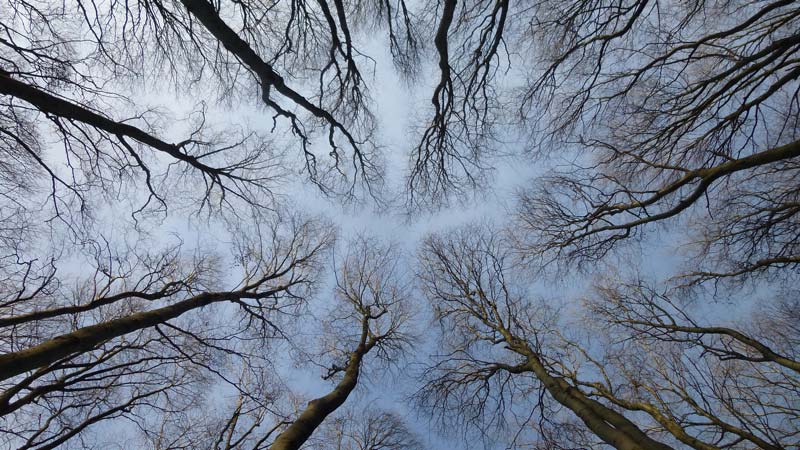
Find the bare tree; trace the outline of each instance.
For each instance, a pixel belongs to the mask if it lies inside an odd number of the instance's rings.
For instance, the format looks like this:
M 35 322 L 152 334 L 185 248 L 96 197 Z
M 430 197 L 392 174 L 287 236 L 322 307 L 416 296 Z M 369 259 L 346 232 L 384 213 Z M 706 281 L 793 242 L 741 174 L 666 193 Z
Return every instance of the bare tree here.
M 4 293 L 2 331 L 2 414 L 13 419 L 10 429 L 19 431 L 13 436 L 28 443 L 21 448 L 53 448 L 98 422 L 122 416 L 136 417 L 141 405 L 163 411 L 177 412 L 192 406 L 192 400 L 211 379 L 234 383 L 220 364 L 227 359 L 251 371 L 268 370 L 261 361 L 268 340 L 281 337 L 280 316 L 295 313 L 308 296 L 322 254 L 331 242 L 332 234 L 314 222 L 292 221 L 260 230 L 253 230 L 233 248 L 243 273 L 233 286 L 219 279 L 217 266 L 222 262 L 208 257 L 185 259 L 175 247 L 162 254 L 121 254 L 105 249 L 95 254 L 96 272 L 79 274 L 75 280 L 58 276 L 57 262 L 42 274 L 26 269 L 14 289 Z M 259 351 L 247 350 L 259 341 Z M 33 421 L 30 429 L 24 421 L 28 416 Z M 100 396 L 104 402 L 91 400 Z
M 65 358 L 49 367 L 41 369 L 3 391 L 3 445 L 8 448 L 31 449 L 49 449 L 67 447 L 80 447 L 80 442 L 92 441 L 112 445 L 119 442 L 90 437 L 107 422 L 117 424 L 117 434 L 124 423 L 147 429 L 147 416 L 158 414 L 177 416 L 197 402 L 204 386 L 210 383 L 196 368 L 195 364 L 208 360 L 196 343 L 188 341 L 174 331 L 168 330 L 161 337 L 157 333 L 140 332 L 98 347 L 88 356 Z M 181 352 L 171 347 L 174 343 L 181 343 Z
M 66 213 L 92 198 L 89 188 L 109 192 L 120 179 L 144 183 L 149 193 L 138 208 L 167 208 L 169 185 L 176 179 L 200 180 L 206 188 L 197 200 L 202 207 L 213 207 L 237 199 L 268 209 L 275 180 L 287 174 L 285 160 L 276 160 L 284 151 L 273 147 L 298 144 L 310 179 L 326 192 L 333 192 L 344 181 L 345 192 L 351 192 L 361 179 L 371 191 L 380 184 L 381 170 L 372 136 L 373 119 L 369 109 L 369 95 L 361 65 L 371 60 L 356 49 L 349 18 L 358 26 L 364 17 L 382 17 L 378 23 L 387 25 L 394 55 L 408 71 L 418 42 L 412 33 L 414 18 L 403 2 L 361 2 L 351 6 L 339 1 L 252 3 L 193 1 L 178 3 L 145 0 L 132 3 L 80 1 L 37 7 L 26 2 L 11 1 L 0 17 L 0 72 L 2 104 L 0 119 L 4 156 L 48 175 L 55 209 Z M 281 127 L 298 138 L 274 144 L 252 130 L 229 127 L 221 131 L 205 120 L 205 103 L 217 102 L 208 92 L 216 92 L 228 102 L 246 101 L 268 108 L 272 117 L 262 129 Z M 186 135 L 175 141 L 159 136 L 174 125 L 175 119 L 136 105 L 135 87 L 157 82 L 165 89 L 164 80 L 169 80 L 173 88 L 201 100 Z M 42 144 L 50 134 L 61 141 L 67 172 L 62 171 L 53 150 Z M 313 144 L 321 133 L 332 161 L 321 168 Z M 22 181 L 9 166 L 2 177 L 17 187 Z M 343 163 L 349 153 L 353 163 Z
M 237 386 L 234 366 L 246 367 L 248 380 L 270 371 L 266 343 L 285 336 L 280 321 L 301 311 L 315 283 L 320 258 L 333 240 L 332 226 L 283 213 L 272 188 L 294 170 L 282 147 L 299 147 L 307 175 L 322 191 L 351 193 L 361 182 L 377 197 L 381 174 L 362 63 L 371 61 L 354 46 L 355 26 L 379 24 L 388 27 L 394 61 L 410 75 L 417 52 L 413 15 L 403 2 L 234 2 L 184 1 L 97 2 L 79 0 L 58 5 L 12 1 L 0 11 L 0 256 L 0 404 L 10 447 L 49 448 L 81 441 L 108 420 L 123 419 L 139 428 L 149 443 L 160 448 L 197 446 L 205 434 L 184 428 L 186 417 L 201 407 L 200 394 L 220 381 L 238 390 L 242 409 L 251 404 L 264 423 L 269 399 L 258 399 L 259 390 Z M 318 400 L 323 412 L 301 412 L 299 421 L 281 422 L 278 439 L 294 442 L 293 430 L 311 434 L 300 423 L 308 417 L 317 424 L 353 391 L 366 352 L 387 358 L 402 347 L 405 338 L 396 329 L 406 319 L 388 296 L 357 303 L 363 294 L 342 285 L 340 294 L 350 299 L 353 315 L 338 319 L 370 325 L 338 352 L 328 377 L 342 377 L 336 398 Z M 232 259 L 201 251 L 185 253 L 180 244 L 161 249 L 151 232 L 162 218 L 174 218 L 175 211 L 194 213 L 207 210 L 230 225 Z M 244 100 L 269 111 L 260 129 L 288 131 L 292 139 L 271 138 L 250 128 L 208 120 L 208 103 L 235 104 Z M 199 99 L 190 113 L 178 118 L 146 106 L 139 89 L 150 84 Z M 123 222 L 115 231 L 135 234 L 141 241 L 132 245 L 124 239 L 106 238 L 102 231 L 104 215 L 133 217 L 130 231 Z M 317 135 L 326 145 L 330 163 L 318 164 Z M 147 415 L 163 417 L 161 433 L 152 430 Z
M 746 333 L 739 329 L 700 322 L 674 299 L 675 293 L 659 292 L 640 281 L 632 284 L 622 283 L 597 287 L 598 297 L 605 301 L 591 303 L 595 312 L 604 316 L 608 322 L 652 339 L 670 342 L 691 344 L 701 347 L 703 351 L 725 360 L 738 359 L 755 362 L 767 362 L 779 365 L 794 372 L 800 372 L 800 365 L 797 359 L 798 329 L 796 325 L 798 310 L 797 300 L 791 298 L 777 301 L 777 306 L 768 308 L 766 313 L 752 317 L 752 332 Z
M 407 184 L 409 202 L 413 205 L 446 201 L 451 196 L 465 193 L 480 186 L 484 180 L 488 167 L 482 160 L 491 146 L 501 107 L 496 79 L 503 66 L 511 67 L 504 35 L 511 21 L 508 16 L 514 14 L 508 1 L 490 1 L 458 2 L 454 0 L 444 0 L 429 5 L 426 14 L 438 18 L 433 40 L 438 65 L 437 80 L 431 96 L 432 117 L 423 122 L 420 140 L 412 152 L 412 165 Z
M 373 359 L 370 364 L 390 364 L 397 361 L 411 340 L 407 322 L 410 318 L 411 295 L 396 255 L 396 249 L 391 246 L 382 246 L 374 239 L 359 238 L 348 246 L 347 253 L 337 271 L 336 286 L 337 301 L 330 313 L 328 344 L 325 352 L 330 361 L 325 378 L 338 380 L 334 388 L 324 396 L 311 400 L 292 422 L 274 440 L 270 450 L 292 450 L 300 448 L 325 419 L 344 403 L 357 386 L 367 357 Z
M 326 274 L 320 261 L 334 242 L 335 226 L 287 212 L 281 183 L 301 176 L 323 194 L 383 200 L 384 163 L 371 83 L 376 62 L 360 48 L 380 31 L 396 70 L 405 80 L 424 83 L 427 62 L 433 70 L 429 109 L 423 111 L 409 150 L 405 189 L 408 207 L 438 206 L 488 184 L 492 155 L 507 142 L 521 143 L 520 153 L 554 163 L 552 172 L 522 189 L 513 219 L 513 242 L 492 228 L 473 227 L 427 238 L 420 253 L 419 280 L 437 316 L 440 350 L 424 373 L 418 404 L 471 436 L 506 428 L 512 446 L 539 448 L 699 449 L 790 448 L 797 437 L 800 359 L 796 284 L 800 237 L 800 81 L 800 9 L 791 1 L 498 1 L 312 0 L 48 1 L 6 0 L 0 8 L 0 406 L 2 446 L 32 449 L 103 446 L 102 431 L 112 429 L 152 448 L 297 449 L 306 446 L 349 448 L 419 448 L 419 443 L 397 415 L 370 410 L 360 414 L 341 410 L 369 373 L 398 364 L 412 341 L 413 290 L 397 247 L 362 238 L 346 243 L 345 256 L 333 265 L 333 301 L 311 302 Z M 569 269 L 607 261 L 628 243 L 642 242 L 657 229 L 677 230 L 674 245 L 690 251 L 687 265 L 651 284 L 610 275 L 581 302 L 534 296 L 529 274 L 552 264 Z M 738 300 L 764 287 L 776 294 L 746 322 L 707 317 L 702 309 L 707 287 Z M 323 368 L 329 391 L 309 401 L 276 376 L 293 353 L 310 366 Z M 169 221 L 208 225 L 195 248 L 162 232 Z M 224 113 L 243 105 L 259 112 L 255 124 Z M 312 347 L 301 341 L 311 326 L 320 338 Z M 232 255 L 203 246 L 219 240 Z
M 363 380 L 365 372 L 386 370 L 386 366 L 397 362 L 412 339 L 408 322 L 411 316 L 408 280 L 404 279 L 395 247 L 383 245 L 374 239 L 358 238 L 346 244 L 346 255 L 336 266 L 335 303 L 326 306 L 324 323 L 313 325 L 322 329 L 319 351 L 312 351 L 306 340 L 293 344 L 304 348 L 303 355 L 315 353 L 313 367 L 326 367 L 323 379 L 333 381 L 332 389 L 323 396 L 304 401 L 301 396 L 293 393 L 288 383 L 274 378 L 274 370 L 246 371 L 247 377 L 238 377 L 238 382 L 233 383 L 239 390 L 230 413 L 219 417 L 206 417 L 205 434 L 188 436 L 183 440 L 197 447 L 219 450 L 246 449 L 299 449 L 307 443 L 315 447 L 336 448 L 332 435 L 339 432 L 341 441 L 354 448 L 403 448 L 417 442 L 399 419 L 390 413 L 350 414 L 346 427 L 341 422 L 341 408 Z M 286 339 L 292 341 L 298 338 L 289 334 Z
M 468 428 L 479 424 L 483 429 L 514 424 L 519 430 L 514 439 L 516 444 L 569 447 L 568 442 L 598 445 L 596 440 L 618 449 L 690 448 L 705 449 L 736 448 L 743 442 L 761 448 L 789 448 L 797 431 L 797 376 L 792 367 L 794 350 L 769 349 L 764 341 L 723 327 L 695 329 L 677 323 L 680 312 L 668 317 L 665 308 L 651 298 L 617 294 L 605 309 L 594 309 L 595 315 L 566 320 L 558 315 L 558 307 L 536 299 L 526 288 L 524 267 L 515 264 L 510 245 L 487 230 L 474 227 L 451 232 L 448 237 L 431 236 L 424 244 L 420 277 L 442 327 L 442 351 L 423 375 L 425 383 L 419 394 L 419 405 L 439 415 L 442 421 Z M 604 324 L 633 331 L 603 338 Z M 579 331 L 594 319 L 597 326 L 591 326 L 590 340 L 583 342 Z M 532 437 L 523 432 L 532 424 L 537 432 Z M 776 339 L 791 348 L 797 341 Z M 573 418 L 579 419 L 580 427 L 576 431 Z M 570 412 L 564 420 L 561 411 Z
M 148 193 L 133 212 L 138 213 L 151 208 L 163 211 L 167 208 L 168 185 L 178 180 L 199 180 L 205 188 L 192 193 L 200 209 L 219 206 L 237 199 L 261 207 L 273 206 L 259 197 L 269 198 L 273 184 L 284 174 L 277 165 L 277 154 L 253 133 L 229 133 L 226 143 L 206 127 L 202 109 L 194 120 L 195 128 L 187 138 L 177 143 L 169 143 L 148 130 L 129 123 L 140 120 L 146 127 L 149 114 L 141 113 L 132 118 L 113 119 L 97 111 L 92 105 L 73 101 L 54 94 L 46 87 L 37 86 L 35 77 L 29 80 L 22 79 L 23 71 L 11 72 L 0 69 L 0 94 L 4 94 L 0 133 L 5 156 L 17 162 L 14 167 L 5 167 L 4 196 L 33 188 L 16 174 L 24 167 L 48 177 L 53 214 L 63 217 L 85 210 L 92 205 L 91 197 L 112 194 L 121 180 L 135 183 L 141 180 Z M 43 146 L 41 140 L 54 133 L 62 142 L 69 171 L 65 174 L 53 160 L 52 150 Z M 47 128 L 37 120 L 41 115 L 51 126 Z
M 593 386 L 598 395 L 608 398 L 626 408 L 645 412 L 676 436 L 682 442 L 692 448 L 734 448 L 742 443 L 759 448 L 790 448 L 798 429 L 794 425 L 800 412 L 797 401 L 798 379 L 796 318 L 797 301 L 779 302 L 777 307 L 767 308 L 766 313 L 752 315 L 750 323 L 716 324 L 697 318 L 672 298 L 673 293 L 657 292 L 642 281 L 599 286 L 589 304 L 592 312 L 601 317 L 615 340 L 622 343 L 609 351 L 601 368 L 598 361 L 592 361 L 603 373 L 616 372 L 624 377 L 615 385 L 607 379 L 605 386 L 598 383 Z
M 377 409 L 373 407 L 367 407 L 362 411 L 355 412 L 354 408 L 350 408 L 343 414 L 337 414 L 333 421 L 329 420 L 323 430 L 324 434 L 321 438 L 314 439 L 309 448 L 321 448 L 335 450 L 412 450 L 425 448 L 398 414 Z
M 525 247 L 528 252 L 571 264 L 598 260 L 630 238 L 641 237 L 658 224 L 677 222 L 694 230 L 689 236 L 701 268 L 684 274 L 699 279 L 745 279 L 765 272 L 786 274 L 797 262 L 797 185 L 798 143 L 797 36 L 798 10 L 792 2 L 654 2 L 637 0 L 628 2 L 536 2 L 534 18 L 526 36 L 535 46 L 530 53 L 545 63 L 532 69 L 520 109 L 526 121 L 536 125 L 538 150 L 574 160 L 524 193 L 520 203 L 520 223 L 530 231 Z

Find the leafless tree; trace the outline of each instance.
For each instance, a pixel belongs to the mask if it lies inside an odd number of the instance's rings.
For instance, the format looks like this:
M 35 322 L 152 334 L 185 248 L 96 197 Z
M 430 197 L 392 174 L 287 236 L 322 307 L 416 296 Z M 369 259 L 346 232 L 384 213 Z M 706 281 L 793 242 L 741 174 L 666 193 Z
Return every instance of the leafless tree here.
M 234 384 L 223 361 L 234 360 L 234 365 L 255 372 L 265 370 L 266 342 L 281 337 L 280 316 L 296 314 L 308 296 L 325 249 L 331 244 L 332 235 L 323 224 L 295 220 L 252 231 L 233 248 L 242 275 L 232 285 L 218 276 L 220 262 L 208 256 L 185 259 L 175 247 L 159 254 L 120 254 L 105 248 L 94 255 L 95 271 L 60 276 L 57 262 L 38 272 L 32 263 L 21 263 L 13 288 L 3 293 L 2 340 L 2 414 L 9 418 L 10 444 L 28 448 L 53 448 L 76 436 L 93 423 L 124 416 L 137 424 L 138 410 L 150 408 L 176 414 L 189 407 L 210 379 Z
M 612 391 L 621 407 L 645 412 L 690 448 L 734 448 L 742 444 L 759 448 L 790 448 L 797 433 L 798 401 L 798 336 L 796 327 L 797 309 L 796 299 L 778 302 L 778 306 L 767 308 L 765 312 L 752 315 L 749 323 L 720 324 L 721 318 L 701 320 L 672 298 L 673 293 L 659 292 L 640 281 L 599 286 L 589 303 L 591 311 L 601 318 L 619 344 L 608 353 L 602 368 L 597 360 L 592 362 L 604 373 L 616 372 L 624 377 L 615 385 L 607 378 L 604 386 L 598 383 L 593 386 L 598 395 L 608 397 Z
M 724 360 L 737 359 L 755 362 L 766 362 L 779 365 L 794 372 L 800 372 L 800 365 L 796 354 L 800 336 L 797 324 L 798 304 L 792 292 L 785 293 L 790 297 L 778 301 L 776 306 L 767 308 L 766 312 L 751 317 L 751 332 L 746 333 L 738 329 L 701 322 L 674 300 L 675 293 L 660 292 L 640 281 L 632 284 L 620 283 L 597 287 L 598 297 L 604 301 L 591 303 L 595 312 L 604 316 L 609 323 L 628 329 L 632 332 L 651 339 L 699 346 L 706 352 Z
M 336 285 L 336 303 L 330 313 L 329 325 L 325 355 L 330 362 L 324 378 L 337 380 L 335 387 L 324 396 L 311 400 L 276 438 L 269 448 L 273 450 L 287 450 L 300 448 L 327 417 L 343 404 L 356 388 L 365 366 L 385 365 L 397 361 L 411 341 L 408 321 L 411 317 L 411 293 L 402 272 L 396 248 L 381 245 L 373 239 L 360 238 L 348 245 L 347 253 L 337 270 Z
M 678 224 L 694 231 L 687 238 L 698 258 L 700 268 L 683 273 L 696 280 L 744 279 L 764 273 L 788 275 L 797 262 L 797 168 L 800 145 L 798 141 L 798 10 L 793 2 L 655 2 L 639 0 L 624 2 L 536 2 L 534 19 L 526 36 L 533 45 L 530 55 L 545 63 L 532 69 L 520 110 L 536 131 L 537 151 L 562 156 L 563 168 L 537 182 L 520 197 L 520 224 L 531 232 L 526 238 L 526 252 L 572 264 L 601 259 L 612 250 L 662 223 Z
M 349 191 L 362 179 L 370 189 L 379 184 L 381 173 L 372 136 L 373 120 L 368 107 L 369 95 L 361 66 L 370 60 L 355 47 L 349 20 L 361 25 L 360 17 L 381 17 L 380 24 L 387 24 L 394 54 L 406 68 L 416 51 L 412 16 L 403 2 L 362 2 L 349 6 L 340 1 L 253 2 L 249 3 L 194 1 L 175 3 L 144 0 L 136 3 L 78 1 L 68 3 L 36 6 L 27 2 L 9 1 L 0 18 L 0 72 L 2 103 L 0 118 L 4 160 L 15 161 L 14 167 L 3 165 L 4 190 L 11 192 L 27 185 L 16 168 L 29 167 L 48 177 L 54 209 L 65 214 L 81 206 L 99 192 L 112 192 L 120 180 L 144 184 L 149 192 L 136 211 L 167 208 L 169 186 L 182 179 L 201 182 L 206 187 L 193 193 L 203 208 L 238 199 L 267 209 L 275 180 L 287 174 L 280 147 L 299 144 L 310 179 L 328 193 L 335 188 L 333 174 L 341 174 Z M 228 127 L 222 132 L 206 121 L 204 103 L 217 102 L 208 92 L 217 92 L 230 103 L 242 101 L 267 107 L 273 117 L 263 129 L 285 127 L 298 139 L 274 143 L 252 130 Z M 161 136 L 176 120 L 137 105 L 136 87 L 159 81 L 158 89 L 169 89 L 162 81 L 169 80 L 176 91 L 193 93 L 201 101 L 185 134 L 176 141 Z M 316 134 L 322 134 L 333 162 L 321 169 L 312 142 Z M 63 156 L 56 155 L 46 144 L 51 135 L 61 142 Z M 307 85 L 316 86 L 309 94 L 302 93 Z M 56 162 L 66 160 L 66 172 Z M 353 164 L 343 164 L 349 153 Z
M 323 330 L 319 351 L 312 352 L 304 339 L 303 355 L 316 354 L 313 367 L 326 367 L 322 378 L 334 382 L 330 392 L 309 401 L 292 392 L 289 384 L 273 377 L 275 370 L 245 371 L 246 377 L 238 377 L 234 384 L 239 391 L 229 413 L 208 416 L 198 422 L 205 424 L 201 432 L 183 436 L 178 440 L 185 446 L 218 450 L 247 449 L 299 449 L 307 443 L 313 447 L 336 448 L 333 434 L 340 433 L 338 440 L 351 446 L 341 448 L 403 448 L 417 442 L 397 416 L 387 413 L 357 414 L 340 410 L 368 372 L 384 371 L 386 365 L 397 362 L 412 339 L 408 322 L 411 314 L 408 281 L 402 275 L 395 247 L 383 245 L 374 239 L 359 238 L 346 244 L 346 255 L 336 266 L 337 279 L 334 304 L 325 307 L 327 319 L 317 326 Z M 343 416 L 350 418 L 345 426 L 341 421 Z M 165 433 L 157 433 L 160 441 Z M 290 342 L 297 337 L 286 336 Z
M 309 448 L 318 448 L 336 450 L 413 450 L 425 448 L 399 415 L 371 407 L 367 407 L 360 411 L 350 408 L 343 414 L 337 414 L 333 420 L 329 420 L 323 431 L 323 436 L 310 442 Z
M 238 391 L 241 401 L 236 417 L 259 415 L 250 425 L 265 422 L 269 398 L 257 398 L 264 389 L 256 381 L 239 388 L 237 380 L 262 378 L 270 370 L 267 343 L 285 337 L 280 320 L 298 315 L 313 290 L 320 258 L 333 241 L 333 226 L 315 221 L 302 221 L 282 211 L 272 188 L 294 170 L 283 147 L 299 146 L 308 178 L 325 192 L 352 192 L 361 181 L 376 196 L 381 174 L 366 83 L 361 67 L 371 59 L 357 49 L 353 37 L 356 27 L 376 25 L 387 29 L 396 65 L 411 76 L 418 51 L 413 15 L 403 2 L 256 2 L 162 1 L 35 3 L 11 0 L 0 9 L 0 179 L 0 375 L 6 444 L 23 448 L 51 448 L 81 441 L 108 420 L 123 419 L 141 431 L 148 442 L 159 448 L 196 447 L 205 434 L 185 428 L 186 418 L 202 407 L 201 394 L 221 380 Z M 318 424 L 353 391 L 366 352 L 388 359 L 403 347 L 406 339 L 397 329 L 408 313 L 397 310 L 395 292 L 356 292 L 347 267 L 339 293 L 354 312 L 330 326 L 354 320 L 365 327 L 357 336 L 343 335 L 335 354 L 328 377 L 343 377 L 334 396 L 313 402 L 323 411 L 299 412 L 299 420 L 280 421 L 278 441 L 294 442 L 314 430 L 300 425 L 308 416 Z M 159 248 L 149 217 L 168 218 L 175 210 L 216 212 L 229 227 L 232 258 L 200 250 L 186 252 L 180 243 Z M 234 104 L 253 103 L 268 111 L 260 130 L 289 130 L 291 139 L 272 138 L 267 132 L 209 120 L 208 104 Z M 153 83 L 158 93 L 170 90 L 199 99 L 190 114 L 158 111 L 138 89 Z M 121 233 L 135 233 L 138 243 L 107 237 L 101 232 L 103 215 L 133 216 L 132 232 L 120 224 Z M 331 163 L 318 164 L 318 135 L 326 146 Z M 364 289 L 382 289 L 389 280 L 369 280 Z M 163 417 L 159 433 L 146 416 Z M 386 256 L 372 256 L 369 261 L 384 265 Z
M 496 79 L 497 73 L 511 65 L 504 34 L 512 20 L 508 17 L 516 12 L 508 1 L 488 1 L 458 2 L 454 0 L 446 0 L 429 4 L 425 15 L 437 18 L 433 39 L 435 49 L 434 58 L 438 61 L 437 80 L 431 96 L 432 115 L 430 119 L 424 118 L 420 140 L 412 152 L 412 166 L 407 185 L 410 204 L 446 201 L 448 197 L 464 193 L 476 188 L 484 181 L 488 167 L 483 161 L 487 149 L 491 147 L 501 107 Z
M 793 1 L 495 1 L 315 0 L 43 1 L 0 0 L 0 388 L 1 444 L 13 448 L 97 447 L 108 428 L 157 449 L 417 448 L 421 446 L 397 415 L 372 410 L 346 413 L 341 408 L 368 376 L 399 364 L 412 341 L 413 294 L 399 249 L 364 237 L 345 243 L 344 257 L 333 265 L 335 288 L 332 301 L 313 302 L 326 278 L 321 260 L 334 243 L 335 226 L 287 212 L 279 185 L 300 175 L 326 195 L 383 198 L 384 165 L 371 85 L 376 61 L 362 51 L 365 34 L 382 33 L 396 71 L 408 82 L 421 81 L 430 62 L 434 79 L 409 149 L 405 194 L 411 208 L 435 206 L 488 184 L 492 155 L 512 140 L 523 154 L 553 163 L 554 170 L 521 189 L 510 235 L 478 226 L 428 238 L 422 246 L 418 279 L 437 316 L 440 351 L 423 375 L 418 404 L 446 423 L 489 440 L 490 430 L 507 429 L 512 446 L 523 448 L 705 449 L 789 448 L 797 438 L 800 357 L 796 282 L 799 257 L 800 8 Z M 653 283 L 609 275 L 581 301 L 534 295 L 530 274 L 553 263 L 564 269 L 606 262 L 628 243 L 640 242 L 657 229 L 676 233 L 675 246 L 690 250 L 687 265 Z M 774 295 L 745 322 L 703 316 L 704 288 L 738 299 L 767 288 Z M 322 370 L 330 391 L 309 401 L 274 375 L 292 355 Z M 210 230 L 195 247 L 162 234 L 164 222 L 203 219 Z M 255 124 L 218 114 L 244 105 L 261 113 Z M 306 326 L 321 337 L 310 346 L 303 339 Z M 203 245 L 221 239 L 232 255 Z M 175 98 L 192 102 L 162 106 Z
M 512 246 L 486 228 L 473 227 L 430 238 L 424 244 L 420 277 L 442 327 L 442 350 L 423 375 L 424 385 L 419 394 L 419 404 L 445 421 L 468 428 L 479 424 L 483 430 L 515 425 L 514 444 L 547 448 L 594 447 L 602 443 L 618 449 L 692 448 L 703 449 L 738 448 L 744 444 L 761 448 L 790 448 L 797 433 L 797 375 L 793 368 L 796 340 L 776 338 L 791 349 L 768 347 L 764 340 L 722 327 L 695 329 L 679 311 L 668 315 L 660 300 L 639 292 L 628 295 L 615 294 L 611 303 L 600 303 L 603 315 L 588 315 L 571 321 L 560 316 L 556 300 L 539 300 L 526 288 L 525 270 L 514 261 Z M 589 340 L 582 340 L 580 331 L 595 319 Z M 618 326 L 633 332 L 619 335 L 599 332 Z M 599 291 L 606 297 L 612 290 Z

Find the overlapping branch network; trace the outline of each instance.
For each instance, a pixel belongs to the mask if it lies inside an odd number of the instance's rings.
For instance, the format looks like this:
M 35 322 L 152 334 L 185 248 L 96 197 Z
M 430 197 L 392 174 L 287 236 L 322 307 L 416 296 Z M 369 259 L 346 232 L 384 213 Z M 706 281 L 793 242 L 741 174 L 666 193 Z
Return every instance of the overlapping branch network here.
M 421 277 L 426 294 L 441 325 L 440 350 L 422 376 L 424 383 L 417 396 L 419 405 L 439 418 L 447 428 L 456 427 L 468 436 L 479 435 L 498 436 L 502 430 L 511 429 L 511 446 L 538 448 L 590 448 L 604 444 L 617 449 L 693 448 L 705 450 L 735 448 L 745 445 L 766 449 L 790 448 L 797 432 L 798 353 L 797 302 L 793 297 L 749 322 L 720 327 L 717 316 L 701 320 L 697 314 L 681 307 L 672 293 L 659 293 L 643 282 L 626 284 L 610 278 L 594 289 L 583 311 L 574 300 L 562 306 L 554 292 L 541 299 L 528 290 L 527 270 L 516 262 L 510 244 L 488 228 L 470 227 L 427 239 L 422 254 Z
M 492 141 L 499 116 L 500 102 L 497 83 L 497 73 L 502 70 L 506 41 L 505 33 L 508 25 L 512 2 L 500 1 L 458 2 L 454 0 L 437 2 L 438 22 L 433 40 L 438 67 L 436 81 L 431 97 L 432 117 L 423 119 L 421 137 L 411 156 L 412 165 L 407 184 L 409 203 L 413 205 L 442 203 L 454 196 L 466 194 L 482 185 L 489 167 L 483 161 L 493 145 Z M 507 65 L 509 56 L 505 55 Z
M 228 5 L 194 1 L 181 4 L 144 1 L 135 3 L 77 1 L 72 5 L 42 9 L 26 2 L 11 2 L 0 18 L 0 69 L 3 79 L 2 137 L 5 155 L 49 177 L 56 215 L 81 207 L 98 194 L 119 191 L 120 180 L 141 181 L 149 192 L 135 213 L 151 208 L 164 210 L 176 183 L 203 181 L 205 192 L 194 200 L 202 208 L 243 204 L 272 209 L 275 184 L 289 174 L 284 148 L 299 144 L 309 179 L 327 193 L 352 193 L 361 185 L 379 197 L 381 170 L 372 136 L 373 119 L 369 110 L 369 95 L 359 65 L 368 59 L 355 48 L 348 19 L 351 13 L 342 2 L 234 3 Z M 206 121 L 205 106 L 198 111 L 189 134 L 174 141 L 158 135 L 176 127 L 154 124 L 162 118 L 154 110 L 136 111 L 127 119 L 119 113 L 142 99 L 129 88 L 156 83 L 158 90 L 169 90 L 168 79 L 179 92 L 195 92 L 200 104 L 215 102 L 214 92 L 231 104 L 240 101 L 261 105 L 275 113 L 272 122 L 258 127 L 267 131 L 286 126 L 297 139 L 293 142 L 267 138 L 235 123 L 220 134 L 216 125 Z M 331 162 L 321 166 L 314 136 L 323 135 Z M 30 185 L 13 177 L 11 168 L 4 172 L 6 193 Z M 42 143 L 52 136 L 62 142 L 63 158 Z M 318 87 L 305 94 L 290 84 L 306 85 L 314 77 Z M 73 7 L 82 13 L 74 17 L 60 10 Z M 37 118 L 48 118 L 50 128 Z M 352 156 L 352 165 L 343 161 Z M 253 97 L 253 86 L 260 92 Z
M 599 260 L 632 237 L 640 237 L 660 223 L 680 223 L 689 228 L 700 266 L 692 279 L 744 279 L 763 272 L 774 274 L 797 263 L 797 185 L 790 181 L 798 175 L 798 78 L 800 71 L 796 57 L 800 42 L 796 29 L 800 14 L 792 2 L 701 2 L 691 5 L 643 1 L 617 3 L 595 2 L 542 3 L 529 35 L 538 43 L 533 53 L 546 61 L 545 67 L 533 71 L 520 110 L 526 120 L 537 124 L 536 144 L 539 151 L 565 158 L 563 169 L 538 181 L 520 197 L 520 223 L 532 232 L 526 248 L 548 260 L 583 262 Z

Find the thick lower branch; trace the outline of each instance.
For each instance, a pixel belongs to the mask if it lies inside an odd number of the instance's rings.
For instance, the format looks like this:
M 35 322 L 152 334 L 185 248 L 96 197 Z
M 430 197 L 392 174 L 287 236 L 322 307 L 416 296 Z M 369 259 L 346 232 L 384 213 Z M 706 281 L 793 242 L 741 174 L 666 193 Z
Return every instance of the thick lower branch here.
M 186 312 L 218 302 L 240 299 L 256 295 L 242 290 L 233 292 L 204 293 L 162 308 L 133 314 L 128 316 L 81 328 L 73 332 L 61 335 L 24 350 L 0 355 L 0 381 L 52 363 L 60 359 L 73 354 L 90 351 L 103 342 L 135 331 L 148 328 L 178 317 Z M 283 286 L 257 295 L 261 298 L 273 295 L 285 289 Z
M 714 167 L 693 170 L 687 173 L 679 180 L 661 189 L 650 197 L 642 201 L 630 203 L 612 205 L 598 209 L 585 218 L 587 222 L 608 221 L 601 218 L 648 207 L 657 203 L 695 182 L 700 182 L 690 194 L 678 201 L 676 205 L 670 209 L 635 220 L 618 224 L 612 224 L 591 228 L 587 226 L 588 230 L 580 233 L 576 233 L 564 242 L 569 244 L 592 235 L 613 231 L 629 231 L 633 228 L 669 218 L 677 215 L 688 208 L 704 195 L 714 182 L 738 172 L 795 158 L 800 157 L 800 141 L 796 141 L 754 154 L 743 158 L 732 160 Z

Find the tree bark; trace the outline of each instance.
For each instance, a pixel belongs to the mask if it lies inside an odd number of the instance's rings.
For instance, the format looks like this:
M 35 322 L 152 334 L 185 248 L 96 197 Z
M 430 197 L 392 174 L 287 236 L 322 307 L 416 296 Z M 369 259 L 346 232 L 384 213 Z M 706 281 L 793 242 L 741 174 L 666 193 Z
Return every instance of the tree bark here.
M 278 436 L 270 447 L 270 450 L 297 450 L 307 441 L 319 425 L 323 422 L 326 417 L 332 413 L 344 403 L 357 385 L 362 359 L 376 344 L 376 340 L 367 340 L 369 318 L 365 317 L 362 323 L 362 332 L 359 345 L 355 351 L 351 353 L 342 379 L 331 392 L 324 396 L 310 401 L 298 418 L 293 422 Z
M 316 429 L 324 420 L 329 415 L 344 403 L 356 386 L 360 369 L 361 355 L 353 355 L 343 378 L 331 392 L 324 396 L 310 401 L 305 409 L 295 421 L 283 432 L 276 438 L 269 450 L 295 450 L 300 448 L 310 437 Z

